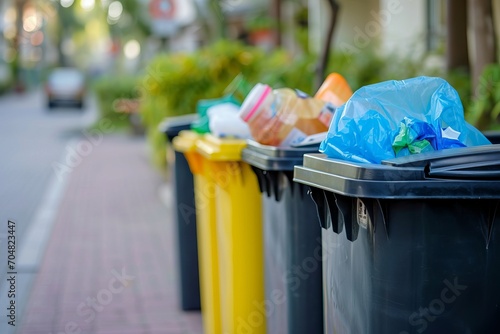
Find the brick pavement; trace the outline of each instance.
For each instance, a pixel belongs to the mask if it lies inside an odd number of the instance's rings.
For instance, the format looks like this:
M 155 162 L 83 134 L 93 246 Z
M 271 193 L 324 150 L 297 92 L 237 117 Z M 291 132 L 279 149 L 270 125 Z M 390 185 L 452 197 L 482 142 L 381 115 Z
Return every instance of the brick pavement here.
M 173 334 L 202 333 L 201 316 L 199 312 L 184 312 L 180 310 L 177 285 L 172 211 L 161 202 L 158 195 L 158 189 L 164 182 L 157 172 L 151 167 L 144 140 L 124 135 L 111 135 L 104 138 L 72 173 L 52 232 L 40 270 L 35 280 L 18 332 L 24 334 L 37 333 L 81 333 L 120 334 L 157 333 Z

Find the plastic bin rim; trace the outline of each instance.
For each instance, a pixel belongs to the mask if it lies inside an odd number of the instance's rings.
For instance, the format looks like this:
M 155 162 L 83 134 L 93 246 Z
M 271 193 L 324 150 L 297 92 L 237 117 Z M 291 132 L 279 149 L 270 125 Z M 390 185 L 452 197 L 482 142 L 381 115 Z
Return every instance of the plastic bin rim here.
M 253 150 L 249 145 L 242 152 L 242 160 L 252 166 L 268 171 L 293 171 L 294 166 L 302 164 L 303 160 L 304 153 L 310 153 L 315 152 L 315 150 L 301 151 L 299 155 L 285 156 L 287 155 L 281 156 L 279 151 L 273 153 L 278 153 L 271 156 L 262 151 Z
M 191 130 L 184 130 L 180 131 L 178 136 L 174 138 L 172 144 L 175 150 L 183 153 L 188 152 L 192 152 L 196 151 L 196 144 L 199 139 L 203 136 Z
M 183 128 L 189 125 L 194 121 L 198 119 L 198 114 L 192 113 L 194 114 L 189 114 L 178 116 L 166 117 L 158 126 L 158 130 L 163 133 L 166 133 L 171 131 L 175 131 L 176 129 Z
M 205 158 L 209 160 L 216 161 L 241 161 L 241 156 L 242 150 L 246 147 L 247 143 L 246 140 L 240 139 L 219 138 L 214 136 L 210 134 L 206 134 L 196 142 L 196 151 L 200 154 Z
M 264 145 L 250 139 L 251 140 L 247 140 L 247 147 L 244 149 L 246 150 L 259 153 L 270 157 L 289 158 L 298 158 L 302 159 L 303 155 L 309 153 L 319 153 L 319 143 L 316 145 L 304 147 L 290 147 L 274 146 Z
M 361 164 L 328 158 L 322 154 L 305 154 L 303 166 L 294 166 L 294 181 L 335 193 L 354 197 L 375 198 L 394 198 L 407 199 L 414 198 L 469 199 L 500 199 L 500 180 L 457 180 L 434 178 L 427 178 L 426 173 L 426 167 L 399 167 L 373 164 Z

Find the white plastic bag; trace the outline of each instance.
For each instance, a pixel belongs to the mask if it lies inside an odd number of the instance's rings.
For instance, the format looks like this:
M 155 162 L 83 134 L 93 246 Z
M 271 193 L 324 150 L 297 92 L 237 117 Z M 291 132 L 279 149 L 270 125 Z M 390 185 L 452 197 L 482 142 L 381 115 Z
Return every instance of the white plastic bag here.
M 230 137 L 243 139 L 247 139 L 251 138 L 249 127 L 239 116 L 239 107 L 231 103 L 223 103 L 211 107 L 206 111 L 209 118 L 209 124 L 210 132 L 214 135 L 221 138 L 224 137 Z

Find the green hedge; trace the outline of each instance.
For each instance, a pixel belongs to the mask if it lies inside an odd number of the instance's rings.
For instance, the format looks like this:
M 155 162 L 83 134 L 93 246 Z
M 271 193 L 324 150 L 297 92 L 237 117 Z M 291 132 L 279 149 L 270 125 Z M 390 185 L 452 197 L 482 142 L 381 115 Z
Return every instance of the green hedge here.
M 299 57 L 295 59 L 285 52 L 279 50 L 269 54 L 264 53 L 261 49 L 240 44 L 236 42 L 221 41 L 192 53 L 184 53 L 166 54 L 156 57 L 146 69 L 146 74 L 142 80 L 140 85 L 142 93 L 141 108 L 143 119 L 147 127 L 148 137 L 153 150 L 153 157 L 155 165 L 163 168 L 165 164 L 165 138 L 158 130 L 158 125 L 165 117 L 187 114 L 195 112 L 197 102 L 201 99 L 219 98 L 223 95 L 226 88 L 238 74 L 242 74 L 251 85 L 258 82 L 267 83 L 274 87 L 294 87 L 309 93 L 312 91 L 313 74 L 312 57 Z
M 139 78 L 131 76 L 110 76 L 101 78 L 94 82 L 93 87 L 97 100 L 101 120 L 104 118 L 111 120 L 116 127 L 128 127 L 129 125 L 128 116 L 115 112 L 114 105 L 115 101 L 119 99 L 135 99 L 140 97 L 139 82 Z
M 469 121 L 480 130 L 500 130 L 500 64 L 491 64 L 485 68 L 478 82 L 477 88 L 475 93 L 475 97 L 471 104 Z

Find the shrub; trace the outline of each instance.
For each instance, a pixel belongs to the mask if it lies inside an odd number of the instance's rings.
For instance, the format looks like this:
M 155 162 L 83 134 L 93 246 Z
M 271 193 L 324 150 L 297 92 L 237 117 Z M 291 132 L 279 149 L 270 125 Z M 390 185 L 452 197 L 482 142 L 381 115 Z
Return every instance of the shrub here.
M 479 80 L 477 89 L 475 93 L 476 97 L 472 101 L 470 109 L 469 121 L 480 130 L 499 130 L 500 104 L 500 64 L 491 64 L 485 68 Z
M 163 54 L 153 59 L 148 67 L 140 85 L 143 96 L 141 100 L 141 111 L 147 128 L 149 141 L 153 149 L 153 157 L 155 165 L 165 167 L 165 140 L 163 135 L 158 133 L 158 125 L 166 117 L 187 114 L 195 112 L 197 102 L 201 99 L 208 99 L 221 97 L 227 87 L 237 75 L 242 74 L 249 83 L 263 82 L 275 87 L 289 87 L 298 88 L 310 94 L 312 87 L 313 71 L 310 66 L 312 62 L 312 57 L 298 57 L 294 59 L 287 53 L 281 50 L 268 54 L 259 48 L 243 45 L 237 42 L 221 41 L 192 53 Z
M 115 101 L 119 99 L 134 99 L 139 98 L 138 81 L 139 83 L 138 77 L 124 76 L 111 76 L 98 79 L 93 86 L 96 96 L 101 120 L 103 117 L 110 120 L 118 127 L 128 127 L 129 125 L 128 117 L 124 117 L 125 115 L 116 112 L 114 108 Z

